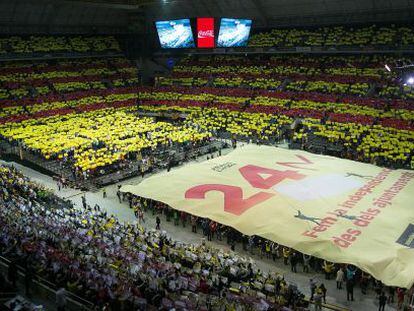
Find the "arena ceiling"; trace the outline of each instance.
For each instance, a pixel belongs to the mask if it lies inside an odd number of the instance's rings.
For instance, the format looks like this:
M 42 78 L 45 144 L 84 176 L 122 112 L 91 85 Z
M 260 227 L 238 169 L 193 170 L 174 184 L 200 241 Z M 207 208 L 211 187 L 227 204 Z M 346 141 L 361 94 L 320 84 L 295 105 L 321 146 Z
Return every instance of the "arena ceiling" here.
M 409 22 L 414 20 L 414 0 L 223 0 L 209 0 L 207 1 L 168 1 L 163 4 L 159 0 L 157 5 L 150 5 L 147 14 L 148 19 L 172 18 L 186 16 L 200 16 L 207 15 L 217 17 L 225 16 L 232 17 L 246 17 L 253 18 L 256 22 L 256 26 L 262 27 L 315 25 L 326 24 L 358 23 L 396 21 L 405 21 Z
M 254 19 L 254 27 L 260 28 L 267 27 L 301 26 L 381 22 L 412 22 L 414 18 L 414 0 L 35 0 L 0 0 L 0 33 L 29 33 L 44 32 L 59 33 L 70 32 L 74 33 L 91 31 L 109 33 L 121 33 L 131 29 L 137 32 L 151 32 L 153 20 L 201 16 L 224 17 L 245 17 Z
M 414 0 L 71 0 L 77 1 L 129 6 L 130 8 L 144 11 L 148 20 L 178 18 L 186 16 L 207 16 L 220 17 L 224 16 L 253 18 L 259 27 L 265 27 L 299 25 L 333 24 L 399 21 L 414 21 Z

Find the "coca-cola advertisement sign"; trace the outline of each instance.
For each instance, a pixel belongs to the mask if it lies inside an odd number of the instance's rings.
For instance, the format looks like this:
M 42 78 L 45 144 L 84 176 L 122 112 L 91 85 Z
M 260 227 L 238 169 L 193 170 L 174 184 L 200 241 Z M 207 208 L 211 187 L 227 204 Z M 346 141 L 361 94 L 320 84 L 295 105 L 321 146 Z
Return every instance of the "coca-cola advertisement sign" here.
M 214 34 L 213 30 L 199 30 L 198 33 L 198 38 L 204 39 L 205 38 L 214 38 Z
M 197 18 L 197 46 L 200 48 L 214 48 L 215 46 L 214 24 L 214 18 Z

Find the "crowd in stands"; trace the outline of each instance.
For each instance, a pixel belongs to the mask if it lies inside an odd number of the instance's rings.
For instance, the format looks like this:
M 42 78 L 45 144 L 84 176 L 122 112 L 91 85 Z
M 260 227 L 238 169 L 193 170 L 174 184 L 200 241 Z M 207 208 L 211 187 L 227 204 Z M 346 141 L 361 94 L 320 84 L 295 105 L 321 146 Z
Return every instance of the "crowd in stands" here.
M 2 207 L 0 211 L 0 253 L 12 261 L 12 266 L 23 266 L 26 276 L 34 278 L 39 274 L 43 277 L 75 294 L 87 299 L 100 307 L 107 306 L 113 310 L 126 309 L 143 309 L 151 305 L 166 310 L 176 307 L 191 310 L 237 310 L 261 310 L 279 310 L 284 306 L 290 306 L 300 310 L 307 305 L 297 287 L 286 282 L 282 275 L 260 271 L 252 260 L 239 256 L 232 252 L 227 252 L 209 247 L 203 243 L 199 245 L 190 245 L 173 240 L 162 230 L 147 230 L 135 223 L 121 223 L 114 217 L 101 210 L 99 206 L 90 207 L 84 199 L 84 209 L 75 208 L 70 202 L 59 199 L 52 193 L 27 178 L 14 168 L 0 166 L 0 202 Z M 15 282 L 16 274 L 9 274 L 9 283 Z
M 285 139 L 305 150 L 328 153 L 331 147 L 337 148 L 336 156 L 394 168 L 414 168 L 414 92 L 396 84 L 383 70 L 383 64 L 393 59 L 386 56 L 257 56 L 188 57 L 176 65 L 169 76 L 157 77 L 155 87 L 139 87 L 137 68 L 124 58 L 55 60 L 36 62 L 6 62 L 0 66 L 0 138 L 48 161 L 56 161 L 71 168 L 75 179 L 106 173 L 128 161 L 143 162 L 158 149 L 202 145 L 217 137 L 271 144 Z M 13 168 L 0 166 L 0 252 L 32 275 L 39 274 L 100 306 L 108 305 L 114 309 L 152 305 L 169 309 L 174 307 L 198 310 L 272 309 L 281 310 L 283 306 L 299 309 L 308 307 L 296 286 L 285 281 L 282 275 L 262 272 L 248 259 L 204 245 L 190 245 L 173 240 L 163 230 L 145 230 L 137 223 L 123 224 L 97 206 L 78 209 L 25 177 Z M 330 278 L 341 271 L 344 275 L 338 282 L 346 281 L 347 292 L 351 293 L 356 282 L 364 291 L 369 283 L 381 295 L 382 285 L 351 266 L 334 265 L 302 254 L 258 237 L 248 237 L 214 222 L 174 211 L 162 204 L 129 197 L 131 206 L 142 221 L 142 210 L 151 210 L 184 225 L 190 223 L 193 231 L 202 230 L 207 239 L 226 239 L 233 250 L 239 241 L 244 249 L 291 265 L 292 273 L 300 263 L 304 270 L 322 271 Z M 251 46 L 346 46 L 411 45 L 414 37 L 412 28 L 391 26 L 383 28 L 372 26 L 350 30 L 342 27 L 307 30 L 276 30 L 251 37 Z M 0 39 L 0 54 L 17 54 L 67 52 L 75 53 L 120 51 L 116 39 L 109 37 L 19 37 Z M 310 280 L 311 299 L 319 304 L 327 293 L 323 286 Z M 169 118 L 168 122 L 142 113 Z M 7 286 L 14 286 L 9 276 Z
M 316 152 L 324 152 L 347 158 L 395 168 L 413 168 L 413 139 L 414 117 L 410 92 L 403 94 L 386 72 L 382 64 L 396 61 L 393 57 L 381 55 L 365 56 L 195 56 L 182 59 L 173 69 L 170 76 L 157 78 L 155 87 L 138 87 L 137 69 L 125 59 L 119 58 L 45 61 L 39 62 L 5 62 L 0 69 L 0 123 L 1 137 L 13 145 L 17 145 L 46 159 L 69 163 L 76 175 L 91 176 L 97 171 L 107 172 L 109 166 L 120 163 L 125 159 L 140 160 L 139 152 L 165 145 L 196 143 L 212 136 L 228 137 L 263 143 L 273 143 L 286 138 L 297 147 Z M 185 114 L 185 123 L 172 125 L 138 117 L 142 113 Z M 289 128 L 296 120 L 300 119 L 299 126 Z M 321 141 L 332 148 L 321 149 Z M 156 129 L 162 129 L 159 135 L 153 136 Z M 109 127 L 111 134 L 105 135 Z M 126 124 L 136 123 L 135 127 Z
M 9 62 L 3 63 L 0 69 L 0 104 L 4 107 L 11 107 L 28 106 L 30 102 L 22 104 L 21 99 L 28 99 L 34 97 L 39 97 L 45 100 L 50 99 L 56 101 L 61 94 L 75 91 L 88 90 L 103 90 L 109 87 L 116 87 L 134 85 L 138 83 L 137 68 L 124 58 L 109 58 L 107 59 L 91 59 L 48 61 L 32 62 Z
M 340 47 L 357 47 L 361 48 L 378 47 L 384 47 L 395 48 L 409 46 L 414 44 L 414 28 L 410 26 L 386 25 L 388 26 L 374 25 L 368 26 L 328 26 L 311 29 L 290 28 L 288 29 L 275 29 L 265 32 L 260 32 L 251 36 L 249 43 L 250 47 L 298 47 L 329 47 L 333 48 Z
M 248 57 L 244 56 L 205 56 L 184 58 L 172 71 L 171 76 L 158 78 L 158 89 L 164 92 L 163 96 L 157 94 L 156 99 L 163 100 L 162 105 L 195 106 L 186 100 L 190 93 L 203 106 L 215 106 L 221 109 L 237 110 L 242 112 L 289 116 L 288 122 L 298 117 L 303 118 L 302 127 L 293 133 L 293 138 L 302 148 L 313 151 L 312 137 L 318 136 L 328 144 L 333 144 L 341 150 L 337 155 L 348 158 L 393 167 L 412 167 L 413 119 L 412 106 L 413 102 L 409 100 L 410 93 L 395 93 L 392 97 L 383 92 L 393 85 L 398 85 L 385 73 L 384 63 L 396 61 L 392 57 L 379 55 L 371 56 L 326 56 L 308 57 L 286 56 L 260 56 Z M 192 75 L 196 79 L 207 79 L 201 88 L 198 83 L 191 84 Z M 250 129 L 243 127 L 245 134 L 248 138 Z M 264 138 L 269 135 L 261 133 Z
M 111 165 L 120 163 L 126 159 L 140 160 L 141 154 L 158 146 L 193 143 L 227 133 L 236 139 L 251 140 L 263 143 L 271 143 L 286 138 L 294 142 L 303 149 L 319 152 L 312 141 L 314 137 L 319 137 L 341 149 L 334 155 L 390 167 L 413 167 L 413 115 L 410 103 L 402 99 L 391 100 L 379 98 L 354 97 L 349 89 L 337 93 L 338 86 L 334 86 L 335 90 L 297 89 L 295 82 L 285 85 L 287 90 L 274 89 L 267 89 L 273 80 L 259 77 L 268 74 L 299 74 L 344 78 L 354 77 L 372 79 L 380 83 L 384 74 L 382 69 L 375 68 L 375 64 L 388 58 L 379 56 L 371 57 L 325 57 L 321 65 L 316 58 L 272 57 L 248 58 L 243 66 L 244 58 L 220 56 L 212 67 L 211 58 L 185 59 L 173 70 L 172 74 L 206 74 L 207 81 L 216 75 L 222 85 L 217 85 L 198 87 L 182 85 L 158 86 L 154 88 L 137 86 L 136 69 L 124 59 L 114 58 L 103 60 L 88 59 L 37 63 L 33 66 L 25 63 L 7 63 L 1 71 L 0 82 L 4 87 L 5 98 L 1 101 L 0 121 L 1 137 L 13 144 L 17 144 L 47 160 L 57 160 L 72 167 L 75 176 L 88 177 L 100 172 L 109 172 Z M 137 112 L 152 113 L 183 113 L 188 116 L 183 124 L 174 125 L 136 116 Z M 225 74 L 237 75 L 245 74 L 256 87 L 248 87 L 237 79 L 221 76 Z M 298 117 L 302 119 L 301 126 L 289 132 L 289 127 Z M 339 82 L 322 82 L 334 85 Z M 234 79 L 227 85 L 228 79 Z
M 117 40 L 111 36 L 28 36 L 26 37 L 16 36 L 0 38 L 0 56 L 5 55 L 23 55 L 40 54 L 62 52 L 78 53 L 103 52 L 119 52 L 121 51 Z
M 398 60 L 410 63 L 411 59 L 403 57 L 399 59 L 383 55 L 361 56 L 289 56 L 265 56 L 261 55 L 246 57 L 235 56 L 193 57 L 185 58 L 177 65 L 173 69 L 170 77 L 159 77 L 158 83 L 165 86 L 174 85 L 184 85 L 205 86 L 209 84 L 220 87 L 245 87 L 254 89 L 289 90 L 293 91 L 326 93 L 342 95 L 366 96 L 372 87 L 380 96 L 390 98 L 412 98 L 412 91 L 397 84 L 393 80 L 393 76 L 384 69 L 384 64 L 394 63 Z
M 77 173 L 93 174 L 96 169 L 104 167 L 126 158 L 133 159 L 142 158 L 142 153 L 163 146 L 173 147 L 174 144 L 183 144 L 191 141 L 195 143 L 207 139 L 212 135 L 207 132 L 199 131 L 193 127 L 182 125 L 176 125 L 166 122 L 157 122 L 152 118 L 140 117 L 129 112 L 131 108 L 117 109 L 109 108 L 75 114 L 60 115 L 49 117 L 46 123 L 43 119 L 37 120 L 28 120 L 17 123 L 7 124 L 1 127 L 3 136 L 22 141 L 24 146 L 28 150 L 39 154 L 46 159 L 58 159 L 67 164 L 73 164 Z
M 326 144 L 341 144 L 342 152 L 339 156 L 391 167 L 410 167 L 412 162 L 413 138 L 411 126 L 412 121 L 404 120 L 402 116 L 406 113 L 410 115 L 412 111 L 403 109 L 396 109 L 398 116 L 385 117 L 389 112 L 384 109 L 377 109 L 369 106 L 369 100 L 366 107 L 363 102 L 355 104 L 328 102 L 309 100 L 294 100 L 283 97 L 293 98 L 292 94 L 276 94 L 268 93 L 270 97 L 260 96 L 253 99 L 243 90 L 238 90 L 240 95 L 229 99 L 229 95 L 221 96 L 210 93 L 211 89 L 195 88 L 187 89 L 171 88 L 160 92 L 151 94 L 158 100 L 147 101 L 140 108 L 149 111 L 176 111 L 189 113 L 187 120 L 215 132 L 222 131 L 228 132 L 240 139 L 246 140 L 253 139 L 276 141 L 284 137 L 287 127 L 299 116 L 303 118 L 302 127 L 296 130 L 293 137 L 293 141 L 298 141 L 305 148 L 311 144 L 308 138 L 315 135 L 326 139 Z M 250 102 L 248 107 L 238 102 Z M 228 90 L 223 90 L 223 93 L 229 94 Z M 378 117 L 385 112 L 384 118 Z M 186 99 L 193 98 L 196 102 Z

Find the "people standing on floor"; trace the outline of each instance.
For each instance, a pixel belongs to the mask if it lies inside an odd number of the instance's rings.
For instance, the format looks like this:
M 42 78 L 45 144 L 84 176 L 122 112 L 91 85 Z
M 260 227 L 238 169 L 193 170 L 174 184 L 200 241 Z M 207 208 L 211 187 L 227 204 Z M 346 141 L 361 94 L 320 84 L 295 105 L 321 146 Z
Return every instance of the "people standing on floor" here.
M 187 227 L 186 226 L 187 218 L 187 214 L 185 212 L 181 211 L 180 216 L 183 228 Z
M 384 292 L 382 291 L 379 297 L 378 296 L 379 302 L 379 311 L 383 311 L 385 310 L 385 306 L 387 301 L 387 298 Z
M 311 295 L 310 300 L 312 301 L 314 298 L 315 293 L 317 285 L 316 281 L 313 280 L 313 278 L 310 278 L 309 283 Z
M 248 248 L 250 253 L 253 254 L 254 252 L 255 243 L 254 240 L 254 235 L 250 236 L 249 235 L 248 242 Z
M 248 248 L 248 242 L 249 236 L 245 235 L 243 235 L 242 238 L 242 248 L 245 252 L 246 251 L 248 250 L 247 246 Z
M 353 291 L 354 287 L 354 282 L 353 278 L 351 279 L 347 279 L 346 282 L 347 297 L 347 301 L 354 301 Z
M 323 298 L 323 302 L 326 303 L 326 296 L 327 290 L 323 283 L 319 286 L 320 291 L 321 290 Z
M 389 286 L 388 289 L 388 303 L 394 303 L 395 289 L 395 287 L 391 286 Z
M 56 301 L 57 311 L 65 311 L 66 305 L 67 305 L 66 290 L 62 287 L 60 287 L 56 292 Z
M 222 236 L 223 226 L 221 224 L 217 224 L 216 230 L 215 230 L 216 232 L 217 240 L 222 241 Z
M 377 280 L 375 280 L 374 290 L 376 294 L 376 298 L 378 298 L 383 290 L 384 286 L 381 281 Z
M 209 224 L 210 228 L 211 239 L 212 238 L 214 238 L 214 235 L 217 229 L 217 223 L 215 221 L 211 220 Z
M 160 230 L 160 226 L 161 220 L 158 215 L 156 218 L 156 229 L 159 230 Z
M 303 254 L 303 272 L 308 273 L 309 273 L 310 267 L 310 262 L 311 256 L 306 254 Z
M 297 268 L 296 268 L 298 260 L 297 253 L 293 251 L 290 256 L 291 272 L 297 273 Z
M 399 311 L 402 307 L 404 301 L 405 291 L 405 290 L 401 288 L 397 288 L 396 293 L 397 291 L 397 308 Z
M 368 284 L 369 280 L 368 275 L 362 271 L 361 274 L 360 279 L 360 283 L 361 293 L 364 295 L 368 294 L 367 293 Z M 382 290 L 382 288 L 377 292 L 378 297 Z
M 61 183 L 62 189 L 69 187 L 68 182 L 65 178 L 65 177 L 62 176 L 61 179 Z
M 347 265 L 346 270 L 346 280 L 354 280 L 354 279 L 356 272 L 356 268 L 352 265 Z
M 82 197 L 82 205 L 85 210 L 87 207 L 86 199 L 86 195 L 85 193 Z
M 178 210 L 174 210 L 174 226 L 178 226 L 179 224 L 180 216 L 180 212 Z
M 266 241 L 265 245 L 266 257 L 267 258 L 269 259 L 271 256 L 271 243 L 270 241 Z
M 118 197 L 119 203 L 122 203 L 122 199 L 121 195 L 120 186 L 118 186 L 118 189 L 116 193 L 117 197 Z
M 342 285 L 344 280 L 344 273 L 342 267 L 340 267 L 337 272 L 336 275 L 336 281 L 337 289 L 342 289 Z
M 206 218 L 206 221 L 204 223 L 204 227 L 205 235 L 207 236 L 207 240 L 210 241 L 212 240 L 212 237 L 210 225 L 209 221 Z
M 142 209 L 138 209 L 138 220 L 140 225 L 142 221 L 142 223 L 145 223 L 144 217 L 144 213 L 143 213 Z
M 191 217 L 191 221 L 192 231 L 193 233 L 197 233 L 197 217 L 193 215 Z
M 291 252 L 290 248 L 286 247 L 283 247 L 283 254 L 284 264 L 287 265 L 288 265 L 289 259 L 290 254 Z
M 277 258 L 279 258 L 279 244 L 274 242 L 271 243 L 271 248 L 272 260 L 275 261 L 276 261 Z
M 260 240 L 259 244 L 260 246 L 260 258 L 262 259 L 263 257 L 266 253 L 266 241 L 264 240 Z
M 334 269 L 334 264 L 325 260 L 324 261 L 322 267 L 325 273 L 325 279 L 329 280 L 332 273 Z
M 229 242 L 230 246 L 230 249 L 233 251 L 235 251 L 236 244 L 236 240 L 234 235 L 233 234 Z
M 201 222 L 202 229 L 203 231 L 203 235 L 205 236 L 209 235 L 208 234 L 209 223 L 207 219 L 202 219 Z
M 317 289 L 315 293 L 313 298 L 314 300 L 315 311 L 318 310 L 318 311 L 322 311 L 322 302 L 323 294 L 321 290 L 319 289 Z
M 107 193 L 105 188 L 103 188 L 103 193 L 102 191 L 103 197 L 104 198 L 106 198 L 107 197 Z

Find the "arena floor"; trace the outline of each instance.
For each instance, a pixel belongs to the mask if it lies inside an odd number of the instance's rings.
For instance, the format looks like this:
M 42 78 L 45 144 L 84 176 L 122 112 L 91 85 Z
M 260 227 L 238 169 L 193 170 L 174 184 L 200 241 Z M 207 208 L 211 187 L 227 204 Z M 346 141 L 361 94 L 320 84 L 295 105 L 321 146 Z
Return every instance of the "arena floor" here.
M 252 255 L 242 250 L 240 243 L 236 247 L 236 252 L 241 255 L 253 257 L 262 271 L 276 271 L 285 275 L 285 279 L 292 283 L 295 283 L 304 294 L 309 296 L 310 292 L 308 284 L 310 277 L 316 279 L 319 283 L 323 282 L 327 288 L 327 303 L 344 307 L 351 310 L 360 311 L 378 310 L 378 302 L 372 289 L 365 295 L 361 294 L 359 287 L 355 287 L 354 294 L 355 301 L 351 303 L 346 300 L 346 290 L 336 290 L 336 284 L 334 280 L 325 280 L 323 274 L 290 273 L 290 266 L 285 266 L 280 258 L 274 262 L 270 259 L 262 258 L 261 260 L 259 255 Z M 107 198 L 102 198 L 102 191 L 96 192 L 84 192 L 74 189 L 65 189 L 58 191 L 57 185 L 50 177 L 16 163 L 0 161 L 0 163 L 10 165 L 12 164 L 33 180 L 47 187 L 56 191 L 57 195 L 71 200 L 75 203 L 77 207 L 81 208 L 81 196 L 85 193 L 87 202 L 91 206 L 97 204 L 104 209 L 110 214 L 116 215 L 121 221 L 130 222 L 136 221 L 133 210 L 129 208 L 127 202 L 119 203 L 116 193 L 118 184 L 111 185 L 106 187 L 107 194 Z M 201 233 L 190 233 L 191 227 L 182 228 L 181 226 L 175 227 L 172 222 L 166 222 L 164 217 L 161 217 L 161 229 L 166 231 L 172 238 L 189 243 L 200 243 L 203 237 Z M 149 228 L 155 228 L 155 217 L 149 212 L 145 214 L 145 222 L 144 227 Z M 215 240 L 207 243 L 215 247 L 230 250 L 228 245 L 224 242 Z M 138 183 L 142 180 L 140 176 L 118 183 L 124 185 Z M 387 305 L 386 310 L 396 310 L 396 304 Z M 223 155 L 229 152 L 229 150 L 225 150 Z M 198 159 L 198 161 L 202 161 L 205 157 Z

